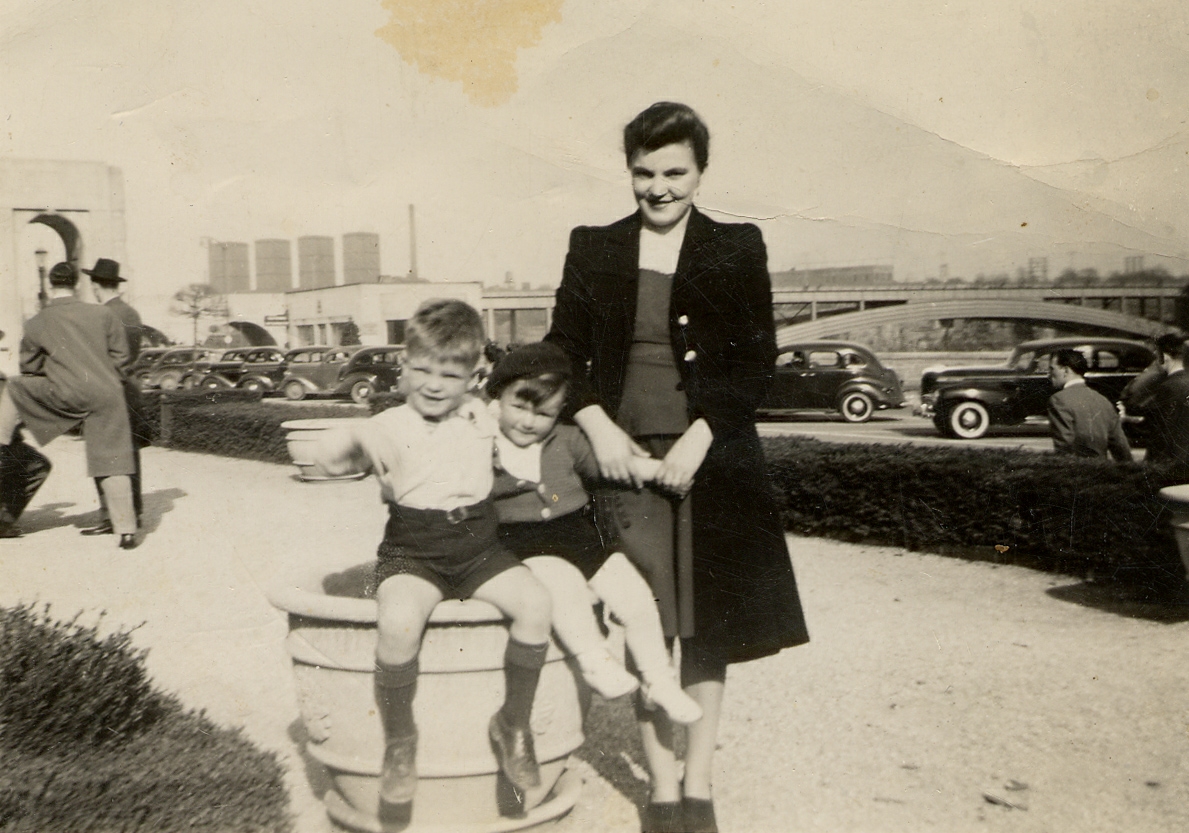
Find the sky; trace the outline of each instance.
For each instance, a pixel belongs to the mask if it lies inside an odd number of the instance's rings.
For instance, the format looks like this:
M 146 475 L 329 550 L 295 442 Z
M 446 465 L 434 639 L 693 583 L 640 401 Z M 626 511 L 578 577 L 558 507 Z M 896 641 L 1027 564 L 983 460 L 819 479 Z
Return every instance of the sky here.
M 1189 271 L 1189 214 L 1185 183 L 1189 149 L 1189 12 L 1179 0 L 953 0 L 802 0 L 787 2 L 696 0 L 356 0 L 346 3 L 246 0 L 0 0 L 0 156 L 103 161 L 123 171 L 128 241 L 123 261 L 136 298 L 159 316 L 174 289 L 207 279 L 205 243 L 371 230 L 381 236 L 381 271 L 401 275 L 409 270 L 408 204 L 416 205 L 418 272 L 433 280 L 556 284 L 572 226 L 609 223 L 634 210 L 621 147 L 621 127 L 642 108 L 659 99 L 686 101 L 701 113 L 711 129 L 711 158 L 697 202 L 718 220 L 755 220 L 765 233 L 771 270 L 874 263 L 893 264 L 897 280 L 1015 271 L 1032 257 L 1048 257 L 1051 275 L 1068 266 L 1117 271 L 1128 254 L 1178 273 Z

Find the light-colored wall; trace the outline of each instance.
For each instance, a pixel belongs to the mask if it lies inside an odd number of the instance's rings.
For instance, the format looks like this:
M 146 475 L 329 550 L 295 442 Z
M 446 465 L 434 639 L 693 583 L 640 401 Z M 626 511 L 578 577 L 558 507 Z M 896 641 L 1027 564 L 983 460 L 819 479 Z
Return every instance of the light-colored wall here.
M 28 224 L 41 211 L 60 212 L 78 228 L 81 236 L 79 267 L 89 267 L 99 256 L 121 261 L 121 274 L 131 278 L 124 294 L 135 304 L 135 272 L 133 264 L 127 264 L 123 175 L 120 170 L 100 162 L 17 159 L 0 159 L 0 329 L 6 333 L 0 341 L 0 370 L 10 374 L 16 370 L 18 344 L 24 320 L 38 312 L 38 276 L 34 252 L 39 246 L 47 250 L 47 269 L 67 255 L 59 237 L 46 226 Z M 83 276 L 81 295 L 90 297 L 89 281 Z

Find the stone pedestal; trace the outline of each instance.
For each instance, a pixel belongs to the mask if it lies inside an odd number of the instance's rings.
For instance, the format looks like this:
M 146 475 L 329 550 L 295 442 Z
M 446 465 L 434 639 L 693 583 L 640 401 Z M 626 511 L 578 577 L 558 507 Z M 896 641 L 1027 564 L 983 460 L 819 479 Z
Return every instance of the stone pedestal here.
M 1159 494 L 1169 508 L 1172 516 L 1171 521 L 1181 557 L 1186 569 L 1187 578 L 1189 578 L 1189 483 L 1162 488 Z
M 419 779 L 409 831 L 507 831 L 534 825 L 566 813 L 577 801 L 581 782 L 574 773 L 566 774 L 567 758 L 582 742 L 582 693 L 562 652 L 551 644 L 530 719 L 543 783 L 520 802 L 501 774 L 487 736 L 488 721 L 504 700 L 503 656 L 508 636 L 505 619 L 493 606 L 475 600 L 441 602 L 432 616 L 423 639 L 415 712 L 420 738 L 417 757 Z M 313 574 L 279 586 L 269 593 L 270 602 L 289 614 L 290 628 L 286 643 L 293 662 L 303 721 L 309 735 L 308 754 L 329 768 L 335 787 L 323 798 L 334 821 L 353 830 L 378 831 L 378 779 L 383 752 L 383 731 L 373 698 L 376 604 L 367 597 L 372 565 L 368 564 L 337 574 Z

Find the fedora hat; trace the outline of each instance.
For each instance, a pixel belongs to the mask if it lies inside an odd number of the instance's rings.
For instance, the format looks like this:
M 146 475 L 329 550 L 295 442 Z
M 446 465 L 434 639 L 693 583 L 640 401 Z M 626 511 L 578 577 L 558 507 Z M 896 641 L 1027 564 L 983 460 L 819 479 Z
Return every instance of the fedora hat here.
M 127 280 L 119 275 L 119 263 L 113 260 L 104 258 L 99 258 L 92 269 L 82 269 L 84 273 L 90 275 L 94 282 L 115 284 Z

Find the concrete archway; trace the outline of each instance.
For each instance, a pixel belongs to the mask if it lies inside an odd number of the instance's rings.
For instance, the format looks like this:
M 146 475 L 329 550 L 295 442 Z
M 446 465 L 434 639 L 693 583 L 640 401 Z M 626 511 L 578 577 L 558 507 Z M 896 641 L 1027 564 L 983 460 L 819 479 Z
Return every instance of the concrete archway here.
M 957 300 L 959 301 L 915 302 L 855 312 L 842 313 L 777 329 L 777 343 L 782 346 L 797 342 L 834 336 L 871 327 L 937 319 L 1004 319 L 1084 325 L 1116 331 L 1134 336 L 1151 338 L 1173 330 L 1172 325 L 1111 311 L 1093 309 L 1078 305 L 1030 300 Z

